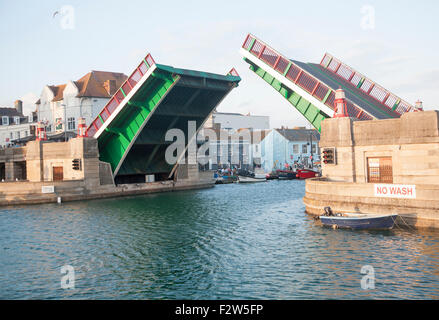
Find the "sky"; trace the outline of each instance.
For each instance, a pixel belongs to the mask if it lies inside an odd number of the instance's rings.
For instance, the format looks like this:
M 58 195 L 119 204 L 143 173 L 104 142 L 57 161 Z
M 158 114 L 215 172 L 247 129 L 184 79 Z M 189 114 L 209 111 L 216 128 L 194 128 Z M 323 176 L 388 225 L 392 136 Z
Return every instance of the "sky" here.
M 241 57 L 239 50 L 248 32 L 252 33 L 291 59 L 319 63 L 326 51 L 412 104 L 421 99 L 426 110 L 438 109 L 439 81 L 439 22 L 437 18 L 439 0 L 361 1 L 347 0 L 319 1 L 235 1 L 184 1 L 96 0 L 90 1 L 56 0 L 34 1 L 17 0 L 13 1 L 0 0 L 0 106 L 12 106 L 16 99 L 24 99 L 26 112 L 32 111 L 32 101 L 39 97 L 45 85 L 61 84 L 78 79 L 91 70 L 113 71 L 129 74 L 149 51 L 158 63 L 179 67 L 223 74 L 235 66 L 242 79 L 240 85 L 219 106 L 218 111 L 270 116 L 271 128 L 282 127 L 309 126 L 304 117 L 274 90 L 251 71 Z

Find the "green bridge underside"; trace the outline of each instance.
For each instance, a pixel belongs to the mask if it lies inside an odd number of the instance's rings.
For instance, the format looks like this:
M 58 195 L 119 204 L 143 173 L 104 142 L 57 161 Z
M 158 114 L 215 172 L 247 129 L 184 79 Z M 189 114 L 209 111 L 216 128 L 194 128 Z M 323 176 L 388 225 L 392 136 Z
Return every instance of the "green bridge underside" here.
M 327 118 L 331 118 L 327 114 L 323 112 L 304 98 L 284 85 L 279 81 L 263 69 L 258 66 L 248 59 L 244 59 L 247 63 L 251 64 L 249 68 L 264 80 L 276 90 L 306 118 L 320 133 L 321 129 L 321 122 Z
M 176 128 L 181 130 L 185 133 L 186 145 L 188 141 L 188 121 L 195 121 L 197 131 L 212 111 L 221 101 L 239 82 L 241 78 L 229 75 L 225 76 L 189 70 L 179 69 L 159 64 L 151 75 L 99 137 L 98 141 L 101 161 L 110 163 L 113 171 L 118 176 L 129 175 L 170 173 L 173 166 L 165 162 L 165 151 L 170 142 L 165 141 L 166 132 L 170 129 Z

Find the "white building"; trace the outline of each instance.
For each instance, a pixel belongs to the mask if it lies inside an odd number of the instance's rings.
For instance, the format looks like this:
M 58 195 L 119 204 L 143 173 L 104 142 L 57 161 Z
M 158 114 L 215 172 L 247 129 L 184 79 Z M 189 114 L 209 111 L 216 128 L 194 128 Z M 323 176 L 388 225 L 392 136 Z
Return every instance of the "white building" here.
M 265 172 L 270 172 L 276 169 L 283 169 L 290 166 L 294 167 L 296 165 L 307 167 L 317 163 L 320 161 L 320 155 L 319 144 L 320 136 L 319 132 L 313 129 L 307 129 L 303 127 L 298 127 L 293 129 L 283 128 L 279 129 L 274 129 L 270 131 L 260 143 L 261 155 L 261 165 Z
M 244 128 L 248 129 L 257 130 L 268 130 L 270 127 L 269 120 L 269 116 L 255 116 L 249 114 L 245 115 L 237 113 L 230 113 L 214 112 L 208 119 L 205 124 L 204 128 L 218 128 L 218 124 L 222 130 L 232 131 Z
M 81 116 L 86 119 L 87 126 L 92 122 L 116 91 L 128 77 L 122 73 L 98 71 L 91 71 L 77 81 L 70 81 L 65 84 L 54 86 L 45 86 L 37 103 L 37 109 L 38 121 L 42 121 L 46 123 L 46 130 L 48 135 L 66 131 L 77 131 L 78 120 Z
M 15 103 L 15 108 L 0 108 L 0 147 L 5 147 L 13 145 L 14 140 L 22 139 L 31 136 L 35 135 L 36 118 L 32 115 L 28 116 L 23 116 L 22 102 L 18 99 Z

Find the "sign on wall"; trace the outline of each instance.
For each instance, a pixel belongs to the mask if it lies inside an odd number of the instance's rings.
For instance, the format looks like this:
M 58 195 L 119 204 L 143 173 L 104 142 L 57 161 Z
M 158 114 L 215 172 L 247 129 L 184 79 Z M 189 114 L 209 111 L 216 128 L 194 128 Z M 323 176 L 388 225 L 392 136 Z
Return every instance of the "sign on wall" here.
M 376 197 L 397 198 L 416 199 L 416 186 L 414 185 L 407 185 L 385 184 L 375 184 L 374 187 L 374 192 Z
M 54 193 L 55 191 L 55 187 L 53 186 L 42 186 L 42 192 L 43 194 L 50 193 Z

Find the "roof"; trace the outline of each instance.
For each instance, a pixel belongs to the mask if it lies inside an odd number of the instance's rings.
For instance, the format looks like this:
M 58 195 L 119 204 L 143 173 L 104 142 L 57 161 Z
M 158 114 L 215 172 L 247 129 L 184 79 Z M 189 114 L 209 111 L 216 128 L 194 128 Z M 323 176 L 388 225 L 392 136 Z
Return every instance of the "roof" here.
M 121 87 L 128 77 L 122 73 L 111 72 L 101 71 L 91 71 L 82 77 L 78 80 L 74 82 L 77 87 L 79 92 L 77 97 L 92 97 L 111 98 L 111 96 L 108 92 L 105 86 L 105 82 L 109 80 L 116 80 L 116 88 Z M 54 102 L 63 100 L 63 94 L 66 84 L 59 85 L 48 86 L 54 94 L 54 98 L 52 101 Z M 40 105 L 40 99 L 35 103 Z
M 63 100 L 63 93 L 66 86 L 66 84 L 62 84 L 62 85 L 53 86 L 49 86 L 54 95 L 54 99 L 51 101 L 59 101 Z
M 246 128 L 242 128 L 237 130 L 239 133 L 246 130 L 249 130 L 251 139 L 251 144 L 259 144 L 271 131 L 270 129 L 266 130 L 250 130 Z
M 24 115 L 23 114 L 18 112 L 17 109 L 13 108 L 0 108 L 0 116 L 4 116 L 13 117 L 17 116 L 20 117 L 24 117 Z
M 218 115 L 233 115 L 240 116 L 244 116 L 243 114 L 237 113 L 233 113 L 219 112 L 215 112 L 214 111 L 213 116 Z
M 111 97 L 104 85 L 107 80 L 116 80 L 116 88 L 122 87 L 121 86 L 128 78 L 125 74 L 121 73 L 101 71 L 91 71 L 81 78 L 74 82 L 78 88 L 79 92 L 77 97 L 98 97 L 109 98 Z
M 283 136 L 290 141 L 309 141 L 311 136 L 312 134 L 312 138 L 316 140 L 320 140 L 320 135 L 318 131 L 313 129 L 274 129 L 278 132 Z

